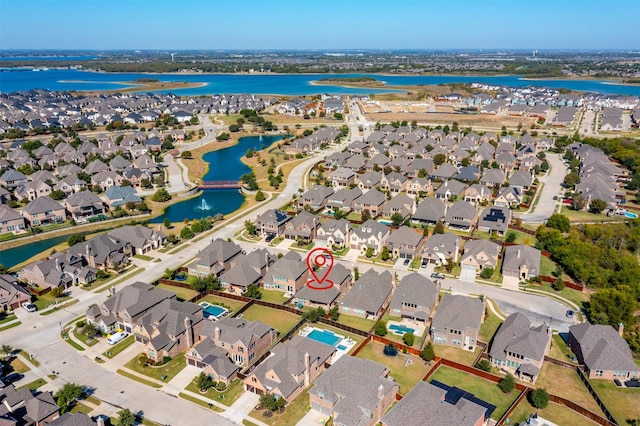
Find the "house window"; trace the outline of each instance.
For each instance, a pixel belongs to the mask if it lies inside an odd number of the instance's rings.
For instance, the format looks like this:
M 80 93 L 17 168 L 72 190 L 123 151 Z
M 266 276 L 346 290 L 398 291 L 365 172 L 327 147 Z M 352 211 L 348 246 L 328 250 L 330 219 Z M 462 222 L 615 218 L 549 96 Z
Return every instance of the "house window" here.
M 603 375 L 603 371 L 599 370 L 598 369 L 595 373 L 596 378 L 597 377 L 601 377 Z

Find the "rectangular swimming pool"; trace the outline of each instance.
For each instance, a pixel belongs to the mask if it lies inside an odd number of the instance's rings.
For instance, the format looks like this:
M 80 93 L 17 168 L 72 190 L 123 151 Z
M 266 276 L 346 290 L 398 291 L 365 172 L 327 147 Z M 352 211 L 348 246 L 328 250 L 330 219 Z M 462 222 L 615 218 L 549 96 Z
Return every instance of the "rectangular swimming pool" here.
M 416 330 L 405 326 L 393 324 L 388 326 L 388 328 L 394 332 L 396 334 L 404 334 L 410 332 L 415 334 Z
M 336 347 L 338 343 L 342 341 L 342 337 L 335 335 L 332 331 L 324 330 L 314 329 L 305 337 Z
M 206 318 L 215 317 L 213 318 L 218 318 L 228 311 L 224 308 L 220 306 L 216 305 L 209 305 L 205 307 L 204 306 L 204 311 L 203 316 Z

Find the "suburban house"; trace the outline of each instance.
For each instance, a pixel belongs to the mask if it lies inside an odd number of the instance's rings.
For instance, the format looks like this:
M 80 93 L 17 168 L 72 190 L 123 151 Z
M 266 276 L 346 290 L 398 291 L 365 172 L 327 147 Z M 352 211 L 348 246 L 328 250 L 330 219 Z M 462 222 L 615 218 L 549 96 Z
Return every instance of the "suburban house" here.
M 67 252 L 61 252 L 55 254 L 44 260 L 40 260 L 27 265 L 18 272 L 19 279 L 33 286 L 44 288 L 55 288 L 60 287 L 67 288 L 74 283 L 87 284 L 96 279 L 97 269 L 87 265 L 87 261 L 81 256 Z
M 382 313 L 387 306 L 390 300 L 393 287 L 392 281 L 393 277 L 389 271 L 385 271 L 379 274 L 373 269 L 369 269 L 368 271 L 361 275 L 348 292 L 339 303 L 339 311 L 341 314 L 357 316 L 370 319 L 377 319 Z
M 367 359 L 362 359 L 350 356 L 343 356 L 337 361 L 323 374 L 315 380 L 313 387 L 309 390 L 310 404 L 312 409 L 324 415 L 332 417 L 335 425 L 346 426 L 372 426 L 378 423 L 386 411 L 394 402 L 400 386 L 395 382 L 386 378 L 390 371 L 386 366 Z
M 26 289 L 19 285 L 17 279 L 11 275 L 7 274 L 2 274 L 0 277 L 0 310 L 5 312 L 9 310 L 14 310 L 20 307 L 22 303 L 31 301 L 31 294 Z
M 462 199 L 467 185 L 454 179 L 448 180 L 441 184 L 439 188 L 435 192 L 435 197 L 445 201 L 449 200 Z
M 270 209 L 257 217 L 256 226 L 259 234 L 263 236 L 279 236 L 284 232 L 285 224 L 291 219 L 285 212 L 275 209 Z
M 131 186 L 110 186 L 105 192 L 105 196 L 110 207 L 111 208 L 115 208 L 119 206 L 123 206 L 129 203 L 139 203 L 143 200 L 136 194 L 136 190 Z
M 460 200 L 451 205 L 448 209 L 445 215 L 444 220 L 450 229 L 454 229 L 469 232 L 473 230 L 478 220 L 478 214 L 475 206 L 464 200 Z
M 340 167 L 335 170 L 331 171 L 329 175 L 329 179 L 332 183 L 332 186 L 336 188 L 344 187 L 348 187 L 350 184 L 355 183 L 355 172 L 348 168 L 344 167 Z
M 320 224 L 316 234 L 316 246 L 321 247 L 331 248 L 334 246 L 342 248 L 349 244 L 350 239 L 353 229 L 350 222 L 344 218 L 338 220 L 332 219 Z
M 12 190 L 16 188 L 27 183 L 27 177 L 21 172 L 13 169 L 9 169 L 4 172 L 0 178 L 0 184 L 7 188 L 8 190 Z
M 389 314 L 393 316 L 418 322 L 426 323 L 431 318 L 436 305 L 439 291 L 439 286 L 425 276 L 415 272 L 402 278 L 394 293 L 389 306 Z
M 231 292 L 235 292 L 236 287 L 243 293 L 249 285 L 259 285 L 259 283 L 265 275 L 269 266 L 274 263 L 275 259 L 266 249 L 258 249 L 243 256 L 241 256 L 237 264 L 232 266 L 229 270 L 224 271 L 219 277 L 219 281 L 224 288 Z
M 393 232 L 387 240 L 386 243 L 390 253 L 393 258 L 412 259 L 417 256 L 424 240 L 422 232 L 418 233 L 413 229 L 407 226 L 401 226 L 400 228 Z
M 364 210 L 368 210 L 371 215 L 371 217 L 375 218 L 382 213 L 386 202 L 386 196 L 380 192 L 375 189 L 371 189 L 361 196 L 354 200 L 353 204 L 353 208 L 354 212 L 358 213 L 362 213 Z
M 63 206 L 49 197 L 45 196 L 30 201 L 23 209 L 23 215 L 31 226 L 37 226 L 55 223 L 60 223 L 66 220 L 66 212 Z
M 517 188 L 511 186 L 502 189 L 496 197 L 494 201 L 494 205 L 500 207 L 510 207 L 515 208 L 519 206 L 522 202 L 523 198 L 523 194 L 521 190 Z
M 292 295 L 302 288 L 306 283 L 309 277 L 309 269 L 305 261 L 302 260 L 300 255 L 294 252 L 288 252 L 285 256 L 277 260 L 269 268 L 264 278 L 264 288 L 279 290 L 287 294 Z
M 294 296 L 293 303 L 300 308 L 305 306 L 310 307 L 321 307 L 327 311 L 331 309 L 337 302 L 340 297 L 346 290 L 352 282 L 352 276 L 351 271 L 338 262 L 330 270 L 325 280 L 320 287 L 322 289 L 314 289 L 306 285 L 301 288 Z M 322 277 L 327 273 L 325 268 L 316 271 L 317 276 Z M 326 283 L 332 287 L 325 288 Z
M 518 189 L 523 192 L 529 189 L 533 182 L 533 177 L 530 172 L 522 171 L 517 171 L 510 177 L 509 182 L 509 186 Z
M 400 214 L 404 220 L 413 213 L 415 203 L 413 198 L 403 194 L 399 194 L 392 198 L 391 200 L 387 201 L 382 213 L 384 217 L 391 218 L 395 214 Z
M 342 210 L 347 212 L 351 210 L 354 200 L 362 195 L 362 191 L 358 188 L 346 189 L 348 188 L 342 188 L 337 191 L 328 197 L 327 205 L 329 208 Z
M 5 205 L 0 204 L 0 234 L 11 232 L 14 234 L 18 234 L 25 231 L 26 227 L 24 217 L 19 214 L 11 208 Z
M 320 185 L 314 185 L 313 187 L 303 194 L 299 199 L 299 205 L 302 207 L 309 206 L 310 210 L 317 211 L 326 206 L 328 199 L 333 193 L 333 189 Z
M 429 382 L 419 381 L 380 421 L 383 426 L 435 425 L 441 424 L 445 418 L 448 424 L 460 426 L 482 426 L 485 422 L 486 408 L 467 398 L 469 394 L 455 387 L 447 391 Z
M 102 200 L 90 191 L 82 191 L 71 194 L 65 201 L 66 207 L 74 220 L 79 223 L 85 222 L 90 218 L 107 212 L 102 201 Z
M 458 347 L 467 350 L 473 351 L 475 348 L 480 328 L 484 315 L 485 308 L 483 300 L 460 295 L 444 295 L 441 300 L 431 325 L 430 333 L 432 341 L 437 344 L 443 344 Z
M 428 197 L 418 204 L 415 212 L 411 217 L 412 222 L 425 225 L 435 225 L 444 218 L 446 210 L 446 203 L 441 199 L 430 197 Z
M 51 392 L 40 392 L 35 396 L 27 386 L 17 390 L 13 384 L 10 384 L 0 388 L 0 424 L 10 426 L 25 425 L 32 426 L 43 426 L 49 424 L 60 417 L 60 409 L 53 397 Z
M 502 247 L 492 241 L 481 239 L 468 241 L 465 243 L 464 250 L 460 263 L 461 269 L 460 279 L 466 281 L 475 281 L 476 274 L 481 272 L 485 268 L 490 267 L 496 269 L 498 260 Z
M 306 243 L 309 243 L 315 239 L 317 229 L 320 223 L 319 217 L 305 211 L 301 211 L 294 217 L 286 222 L 284 226 L 284 238 L 295 240 L 300 240 Z
M 549 353 L 551 342 L 551 330 L 548 324 L 544 324 L 534 327 L 526 316 L 518 312 L 508 316 L 500 326 L 495 335 L 489 353 L 489 359 L 492 364 L 500 369 L 514 374 L 521 379 L 527 378 L 534 384 L 542 366 L 545 355 Z
M 390 228 L 387 226 L 372 219 L 369 219 L 358 228 L 353 229 L 350 239 L 350 248 L 359 251 L 363 254 L 367 253 L 367 248 L 371 248 L 374 256 L 376 256 L 380 253 L 390 234 Z
M 241 247 L 234 243 L 218 238 L 213 241 L 196 255 L 196 259 L 187 266 L 189 275 L 204 277 L 211 275 L 219 276 L 222 273 L 229 270 L 232 266 L 238 263 L 241 257 L 242 251 Z
M 506 247 L 504 254 L 502 266 L 502 273 L 504 277 L 510 277 L 525 281 L 535 277 L 540 274 L 541 253 L 538 249 L 525 245 L 515 245 Z
M 240 369 L 240 367 L 230 360 L 225 349 L 216 345 L 213 337 L 206 337 L 195 344 L 185 355 L 188 364 L 202 369 L 203 372 L 217 382 L 222 382 L 228 385 L 237 378 L 237 374 Z
M 145 226 L 137 226 L 125 225 L 109 232 L 109 235 L 126 242 L 130 243 L 133 254 L 144 254 L 152 250 L 158 249 L 162 247 L 166 240 L 164 233 Z
M 422 253 L 422 257 L 424 262 L 435 264 L 437 266 L 441 266 L 446 264 L 450 261 L 454 262 L 458 262 L 459 253 L 461 242 L 461 237 L 452 233 L 446 233 L 444 234 L 432 234 L 425 242 Z
M 133 255 L 131 244 L 112 235 L 108 234 L 101 234 L 85 242 L 78 243 L 68 249 L 68 252 L 79 257 L 84 257 L 89 266 L 99 269 L 115 269 L 129 262 L 130 257 Z
M 568 345 L 570 349 L 576 356 L 580 364 L 585 366 L 585 372 L 590 379 L 625 380 L 636 378 L 640 378 L 640 368 L 635 364 L 632 353 L 627 342 L 622 338 L 623 327 L 620 323 L 617 331 L 609 325 L 597 325 L 586 322 L 569 327 L 569 336 Z
M 508 229 L 511 219 L 512 214 L 510 209 L 506 207 L 490 206 L 483 210 L 480 216 L 477 227 L 479 231 L 487 232 L 490 234 L 495 234 L 500 236 L 504 236 Z
M 261 363 L 243 380 L 245 389 L 260 395 L 268 393 L 280 398 L 284 398 L 289 404 L 322 373 L 327 367 L 336 350 L 334 346 L 319 342 L 296 334 L 288 341 L 279 343 L 271 349 L 270 355 Z

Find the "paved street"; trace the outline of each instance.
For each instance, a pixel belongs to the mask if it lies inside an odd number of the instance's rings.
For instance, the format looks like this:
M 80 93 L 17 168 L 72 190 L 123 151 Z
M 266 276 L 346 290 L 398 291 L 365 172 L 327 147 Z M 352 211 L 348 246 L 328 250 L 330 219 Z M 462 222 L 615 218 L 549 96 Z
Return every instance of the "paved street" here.
M 547 153 L 546 158 L 550 166 L 550 170 L 547 175 L 539 178 L 539 181 L 544 184 L 540 198 L 537 205 L 531 209 L 532 211 L 515 216 L 520 218 L 525 222 L 535 224 L 543 223 L 547 219 L 553 214 L 555 210 L 561 202 L 562 189 L 561 185 L 567 172 L 566 167 L 559 154 Z M 558 200 L 553 199 L 554 196 L 558 196 Z

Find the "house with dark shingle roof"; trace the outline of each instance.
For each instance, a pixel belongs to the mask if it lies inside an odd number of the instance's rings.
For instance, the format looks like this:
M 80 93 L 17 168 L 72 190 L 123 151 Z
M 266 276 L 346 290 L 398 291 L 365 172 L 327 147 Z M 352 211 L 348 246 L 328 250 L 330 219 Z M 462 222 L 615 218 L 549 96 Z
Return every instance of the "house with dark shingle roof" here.
M 109 232 L 109 234 L 119 239 L 130 243 L 134 254 L 144 254 L 154 249 L 160 248 L 166 241 L 166 237 L 162 231 L 157 231 L 151 228 L 144 226 L 135 226 L 125 225 Z
M 451 205 L 448 209 L 444 219 L 449 228 L 469 232 L 473 230 L 478 220 L 478 214 L 475 206 L 464 200 L 460 200 Z
M 0 277 L 0 309 L 6 311 L 9 309 L 16 309 L 20 307 L 22 303 L 31 301 L 31 295 L 25 288 L 18 284 L 17 279 L 11 275 L 3 274 Z
M 405 219 L 413 213 L 415 203 L 414 199 L 406 195 L 402 194 L 398 194 L 391 199 L 387 201 L 384 207 L 382 214 L 385 217 L 390 218 L 397 213 L 401 215 Z
M 315 380 L 313 387 L 309 390 L 310 404 L 312 409 L 323 415 L 332 417 L 335 425 L 352 426 L 372 426 L 378 423 L 386 411 L 394 402 L 400 386 L 395 382 L 387 378 L 390 370 L 383 365 L 373 361 L 344 355 L 323 374 Z
M 135 188 L 128 186 L 120 187 L 122 186 L 110 186 L 105 192 L 105 196 L 110 207 L 113 208 L 124 205 L 128 203 L 138 203 L 143 200 L 136 194 Z
M 454 401 L 448 398 L 448 392 L 428 382 L 420 381 L 388 412 L 384 416 L 380 422 L 384 426 L 435 425 L 445 423 L 458 426 L 482 426 L 485 421 L 486 408 L 469 399 L 462 397 Z
M 289 252 L 287 255 L 279 259 L 269 267 L 264 278 L 264 288 L 282 291 L 287 294 L 292 295 L 302 288 L 306 283 L 309 277 L 309 269 L 305 261 L 303 261 L 300 255 L 294 252 Z
M 225 349 L 216 345 L 212 337 L 205 337 L 188 351 L 185 355 L 188 364 L 202 369 L 204 373 L 208 375 L 217 382 L 221 381 L 227 385 L 237 378 L 237 374 L 240 368 L 230 360 Z
M 313 210 L 316 211 L 323 208 L 327 205 L 328 198 L 334 193 L 333 189 L 320 185 L 315 185 L 302 195 L 299 199 L 299 204 L 301 207 L 308 206 Z
M 390 234 L 390 228 L 383 224 L 372 219 L 369 219 L 358 228 L 354 228 L 350 237 L 349 246 L 351 249 L 360 251 L 364 255 L 369 247 L 371 248 L 375 257 L 380 252 Z
M 544 360 L 550 349 L 551 339 L 551 328 L 546 324 L 542 324 L 536 327 L 532 326 L 528 318 L 521 313 L 517 312 L 506 318 L 497 331 L 493 339 L 489 353 L 489 359 L 492 364 L 500 369 L 514 374 L 521 379 L 527 378 L 534 384 Z
M 73 412 L 67 412 L 55 420 L 46 424 L 49 426 L 104 426 L 104 420 L 97 420 L 95 421 L 90 417 L 88 415 L 81 412 L 71 413 Z
M 210 275 L 218 276 L 225 271 L 229 270 L 233 266 L 238 264 L 240 260 L 242 251 L 241 247 L 232 242 L 217 238 L 197 254 L 195 260 L 187 266 L 188 270 L 188 274 L 200 277 L 204 277 Z
M 502 274 L 506 277 L 513 277 L 525 281 L 540 274 L 541 251 L 532 247 L 525 245 L 514 245 L 506 247 L 503 259 L 502 268 Z
M 393 316 L 418 322 L 425 323 L 432 317 L 437 301 L 439 286 L 432 281 L 421 274 L 415 272 L 403 277 L 396 289 L 391 300 L 388 313 Z
M 258 284 L 266 273 L 268 268 L 274 263 L 275 259 L 266 249 L 258 249 L 241 257 L 236 265 L 231 268 L 220 275 L 219 280 L 223 287 L 233 292 L 237 286 L 243 292 L 249 285 Z
M 56 223 L 60 223 L 66 220 L 66 212 L 64 207 L 49 197 L 45 196 L 30 201 L 23 209 L 23 215 L 31 226 L 38 226 Z
M 411 218 L 411 222 L 426 225 L 434 225 L 443 219 L 445 214 L 446 208 L 445 202 L 441 199 L 430 197 L 428 197 L 419 203 Z
M 86 221 L 90 218 L 101 214 L 105 214 L 105 208 L 102 200 L 90 191 L 82 191 L 71 194 L 65 201 L 65 205 L 71 216 L 76 222 L 81 223 Z
M 443 234 L 432 234 L 425 242 L 422 253 L 423 262 L 431 263 L 439 266 L 447 264 L 450 259 L 453 263 L 458 261 L 459 252 L 461 244 L 461 237 L 452 233 L 445 233 Z
M 347 212 L 351 210 L 354 200 L 361 196 L 363 191 L 356 187 L 351 189 L 344 188 L 340 189 L 333 194 L 328 198 L 327 205 L 330 208 L 335 209 L 339 209 Z
M 10 384 L 0 389 L 0 424 L 5 425 L 32 425 L 39 426 L 48 424 L 58 418 L 60 410 L 53 397 L 51 392 L 42 392 L 34 396 L 31 390 L 26 387 L 17 390 L 13 384 Z
M 365 210 L 369 211 L 372 217 L 376 217 L 381 214 L 384 208 L 386 201 L 386 196 L 382 193 L 375 189 L 371 189 L 353 201 L 353 210 L 357 213 L 361 213 Z
M 379 274 L 374 269 L 370 269 L 361 275 L 348 292 L 339 303 L 339 312 L 342 314 L 356 316 L 371 319 L 377 319 L 382 313 L 390 301 L 393 286 L 392 282 L 393 278 L 389 271 L 385 271 Z
M 130 243 L 126 241 L 109 234 L 101 234 L 85 242 L 78 243 L 68 249 L 68 253 L 76 255 L 85 259 L 89 266 L 99 269 L 111 269 L 124 264 L 128 263 L 129 259 L 133 254 L 132 248 Z
M 479 329 L 483 320 L 485 309 L 484 301 L 479 299 L 460 295 L 444 295 L 440 302 L 437 310 L 432 322 L 430 332 L 431 338 L 434 343 L 458 347 L 467 350 L 473 351 L 477 343 Z
M 533 177 L 530 172 L 522 171 L 517 171 L 510 177 L 509 182 L 510 187 L 516 188 L 523 192 L 529 189 L 533 182 Z
M 510 223 L 512 214 L 510 209 L 506 207 L 490 206 L 481 212 L 478 224 L 478 230 L 486 232 L 490 234 L 496 234 L 502 236 L 506 234 Z
M 0 234 L 11 232 L 14 234 L 18 234 L 25 231 L 26 227 L 24 217 L 11 208 L 5 205 L 0 205 Z
M 335 170 L 331 171 L 329 175 L 329 179 L 332 183 L 332 186 L 336 188 L 344 187 L 348 187 L 350 184 L 355 182 L 355 175 L 354 171 L 349 168 L 345 167 L 339 167 Z M 352 157 L 347 161 L 349 161 L 354 157 Z
M 330 219 L 324 223 L 321 223 L 317 231 L 316 239 L 315 241 L 317 246 L 330 248 L 336 246 L 341 248 L 349 244 L 350 237 L 353 231 L 353 229 L 350 222 L 344 218 L 338 220 L 334 219 Z
M 495 269 L 497 266 L 498 258 L 502 248 L 501 246 L 491 241 L 482 239 L 466 241 L 464 248 L 464 253 L 460 260 L 461 270 L 460 280 L 474 281 L 476 273 L 480 273 L 485 268 L 490 267 Z
M 585 366 L 586 372 L 590 379 L 625 380 L 636 378 L 640 378 L 640 368 L 635 364 L 632 353 L 627 342 L 621 336 L 623 331 L 621 323 L 618 331 L 608 325 L 596 325 L 586 322 L 570 326 L 568 344 L 571 351 L 575 353 L 579 363 Z
M 306 306 L 315 308 L 321 307 L 328 311 L 333 307 L 352 282 L 352 276 L 351 271 L 337 262 L 329 271 L 327 276 L 320 289 L 315 289 L 305 285 L 294 295 L 293 303 L 300 308 Z M 327 272 L 327 268 L 322 268 L 315 273 L 319 277 L 323 277 Z M 332 286 L 325 289 L 325 283 Z
M 467 186 L 467 185 L 454 179 L 444 181 L 440 186 L 435 192 L 435 197 L 439 199 L 445 200 L 454 199 L 460 198 L 461 199 Z
M 271 354 L 248 375 L 243 380 L 246 390 L 260 395 L 268 393 L 280 398 L 284 398 L 289 404 L 322 373 L 330 362 L 336 351 L 336 347 L 295 334 L 288 342 L 281 342 L 271 349 Z
M 422 232 L 418 233 L 414 229 L 407 226 L 401 226 L 400 228 L 393 232 L 387 240 L 386 243 L 390 253 L 393 258 L 412 259 L 417 256 L 424 240 Z
M 259 234 L 265 236 L 280 236 L 284 231 L 285 225 L 291 218 L 283 211 L 275 209 L 270 209 L 257 217 L 256 224 Z
M 320 225 L 320 220 L 318 216 L 304 211 L 302 211 L 285 223 L 284 231 L 284 238 L 289 239 L 296 240 L 300 239 L 304 242 L 308 243 L 315 239 L 318 226 Z

